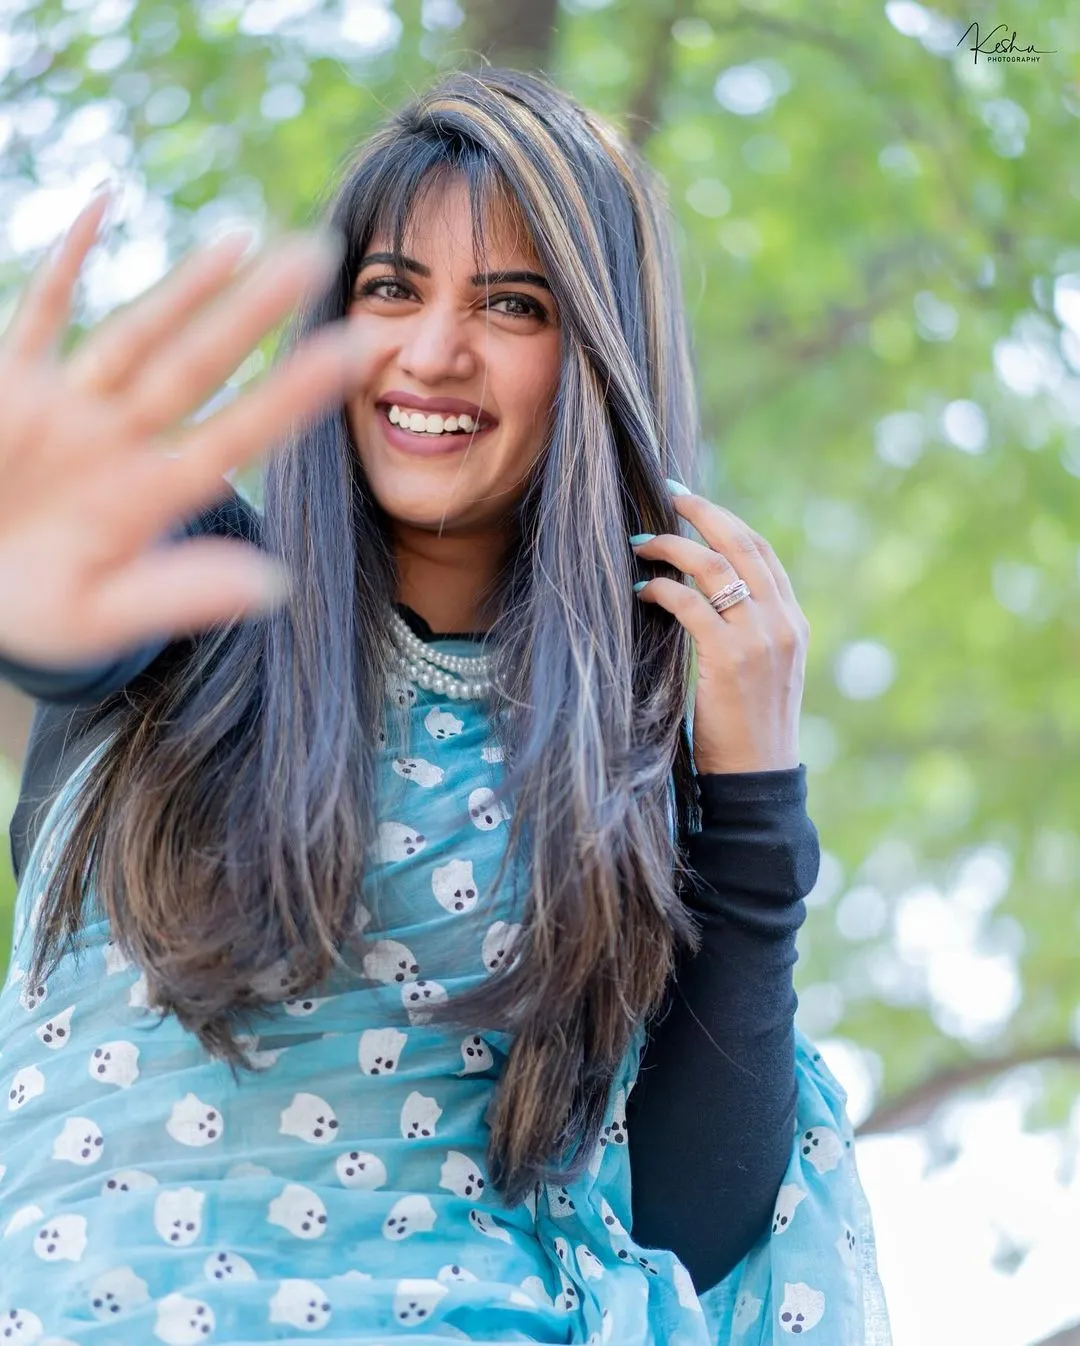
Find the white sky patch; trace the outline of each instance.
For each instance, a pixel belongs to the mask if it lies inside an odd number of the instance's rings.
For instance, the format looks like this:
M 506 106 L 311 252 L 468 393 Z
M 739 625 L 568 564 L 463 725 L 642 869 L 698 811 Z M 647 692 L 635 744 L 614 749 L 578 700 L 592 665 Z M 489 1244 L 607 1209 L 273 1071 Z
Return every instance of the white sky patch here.
M 375 55 L 392 50 L 400 39 L 403 29 L 402 22 L 394 12 L 384 5 L 369 3 L 349 6 L 340 27 L 342 35 L 364 54 Z
M 911 0 L 888 0 L 884 7 L 885 17 L 895 30 L 904 36 L 911 37 L 919 41 L 928 52 L 943 57 L 952 57 L 965 27 L 926 7 Z
M 101 98 L 82 104 L 66 117 L 59 134 L 59 140 L 64 146 L 74 150 L 98 143 L 121 125 L 126 115 L 126 109 L 120 100 L 112 98 Z
M 923 417 L 919 412 L 907 410 L 888 413 L 878 420 L 874 428 L 875 453 L 883 461 L 898 468 L 907 469 L 914 465 L 922 455 L 925 443 L 926 433 Z
M 905 36 L 919 38 L 930 30 L 930 14 L 924 7 L 913 0 L 888 0 L 884 8 L 886 18 L 896 31 Z
M 68 229 L 78 212 L 88 203 L 90 192 L 70 182 L 65 186 L 31 189 L 12 203 L 7 213 L 6 239 L 11 250 L 18 254 L 28 253 L 48 247 Z
M 264 93 L 260 102 L 260 112 L 266 120 L 278 122 L 290 120 L 301 113 L 305 104 L 305 95 L 297 85 L 292 83 L 279 83 L 270 88 Z
M 103 36 L 115 32 L 126 24 L 135 9 L 135 0 L 94 0 L 93 6 L 89 9 L 85 23 L 86 31 L 93 36 Z
M 887 923 L 889 914 L 888 904 L 879 889 L 869 884 L 861 884 L 850 889 L 838 903 L 835 916 L 837 930 L 847 941 L 856 942 L 872 939 L 881 933 Z
M 320 7 L 320 0 L 251 0 L 242 7 L 239 27 L 241 32 L 254 36 L 267 35 L 296 19 L 305 18 Z
M 939 299 L 930 291 L 921 291 L 914 296 L 913 302 L 916 318 L 916 326 L 920 336 L 925 340 L 936 341 L 950 341 L 955 335 L 959 325 L 959 317 L 955 308 L 947 302 Z
M 172 125 L 181 119 L 187 112 L 191 101 L 190 94 L 180 86 L 170 85 L 154 91 L 146 101 L 143 108 L 143 116 L 148 124 L 157 127 Z
M 1019 1072 L 990 1090 L 987 1098 L 945 1108 L 938 1126 L 957 1147 L 956 1161 L 928 1171 L 929 1149 L 921 1129 L 856 1140 L 856 1162 L 872 1211 L 880 1272 L 887 1299 L 894 1346 L 954 1346 L 958 1342 L 977 1341 L 980 1346 L 1027 1346 L 1080 1319 L 1080 1288 L 1075 1271 L 1076 1222 L 1080 1204 L 1075 1148 L 1080 1131 L 1080 1103 L 1074 1108 L 1071 1126 L 1072 1160 L 1057 1135 L 1026 1134 L 1020 1125 L 1026 1088 Z M 1014 1240 L 1027 1252 L 1013 1272 L 994 1267 L 994 1259 Z
M 5 78 L 13 68 L 29 58 L 35 50 L 37 42 L 34 34 L 26 29 L 16 33 L 0 29 L 0 79 Z
M 801 718 L 800 729 L 800 756 L 811 772 L 827 770 L 836 760 L 840 752 L 840 741 L 835 725 L 828 718 L 804 712 Z
M 863 515 L 851 502 L 839 499 L 822 498 L 810 501 L 804 510 L 803 525 L 806 536 L 818 550 L 837 556 L 853 556 L 865 550 L 871 543 L 868 524 Z
M 832 1031 L 842 1018 L 845 1011 L 846 1002 L 841 988 L 832 982 L 821 982 L 799 988 L 796 1022 L 800 1029 L 814 1040 Z
M 466 15 L 456 0 L 423 0 L 421 15 L 422 26 L 429 31 L 453 30 L 460 26 Z
M 844 868 L 838 857 L 821 844 L 821 853 L 818 877 L 813 889 L 806 899 L 807 906 L 826 906 L 842 889 L 844 881 Z
M 847 643 L 841 648 L 834 662 L 834 676 L 837 685 L 842 694 L 853 700 L 868 700 L 882 695 L 892 685 L 896 675 L 896 659 L 892 652 L 878 641 L 864 640 Z
M 1055 315 L 1060 323 L 1080 338 L 1080 274 L 1073 273 L 1057 276 L 1054 285 L 1053 306 Z
M 882 170 L 901 178 L 915 178 L 921 176 L 922 168 L 919 158 L 911 148 L 903 144 L 895 143 L 883 147 L 878 156 L 878 163 Z
M 995 597 L 1003 608 L 1019 616 L 1033 614 L 1038 603 L 1045 590 L 1045 574 L 1039 567 L 1023 562 L 998 558 L 991 567 L 991 587 Z
M 43 135 L 53 126 L 59 113 L 59 107 L 55 100 L 46 96 L 40 96 L 23 101 L 17 104 L 13 110 L 15 122 L 22 135 L 29 138 L 35 138 Z
M 713 177 L 706 177 L 695 180 L 686 191 L 686 202 L 698 213 L 707 217 L 718 218 L 728 213 L 731 207 L 732 199 L 730 191 L 720 180 Z
M 858 1126 L 870 1113 L 882 1079 L 883 1069 L 881 1059 L 877 1053 L 845 1038 L 838 1037 L 815 1040 L 814 1045 L 821 1055 L 825 1063 L 847 1095 L 847 1112 L 853 1126 Z
M 947 1035 L 975 1043 L 989 1041 L 1006 1026 L 1021 1001 L 1021 987 L 1017 960 L 1023 945 L 1023 932 L 1010 928 L 1016 923 L 1005 920 L 988 924 L 986 918 L 1007 891 L 1012 859 L 998 847 L 987 847 L 968 856 L 955 883 L 946 894 L 927 883 L 908 889 L 893 905 L 893 935 L 891 944 L 897 955 L 923 978 L 935 1022 Z
M 166 241 L 162 236 L 153 237 L 143 235 L 122 243 L 111 253 L 98 252 L 89 258 L 83 270 L 85 281 L 85 303 L 94 315 L 103 315 L 112 309 L 136 298 L 164 275 L 171 265 Z
M 97 73 L 106 73 L 119 67 L 129 58 L 133 50 L 133 42 L 125 35 L 105 37 L 89 48 L 84 59 L 88 68 Z
M 1021 1002 L 1022 992 L 1015 956 L 1007 954 L 978 954 L 967 950 L 944 948 L 936 952 L 929 965 L 928 988 L 933 999 L 931 1016 L 944 1033 L 972 1044 L 990 1044 L 1007 1025 Z
M 979 110 L 982 119 L 991 132 L 990 145 L 1001 158 L 1018 158 L 1024 151 L 1030 123 L 1026 111 L 1018 104 L 1007 98 L 997 98 L 985 101 Z
M 741 116 L 756 116 L 772 107 L 779 97 L 791 88 L 791 80 L 785 67 L 775 61 L 764 60 L 729 67 L 718 76 L 714 85 L 714 95 L 718 103 L 728 111 Z
M 902 1008 L 920 1008 L 925 1006 L 927 995 L 924 975 L 920 969 L 901 958 L 889 944 L 883 943 L 868 949 L 861 964 L 855 964 L 845 983 L 852 994 L 877 998 L 892 1006 Z
M 988 425 L 986 415 L 976 402 L 964 398 L 949 402 L 941 416 L 941 432 L 949 442 L 962 451 L 973 455 L 983 453 L 986 447 L 988 435 Z
M 1067 405 L 1069 390 L 1067 386 L 1068 374 L 1059 350 L 1059 327 L 1041 314 L 1030 312 L 1020 316 L 1014 323 L 1010 335 L 997 341 L 993 348 L 993 363 L 999 381 L 1016 396 L 1031 397 L 1042 390 L 1054 394 L 1063 405 Z

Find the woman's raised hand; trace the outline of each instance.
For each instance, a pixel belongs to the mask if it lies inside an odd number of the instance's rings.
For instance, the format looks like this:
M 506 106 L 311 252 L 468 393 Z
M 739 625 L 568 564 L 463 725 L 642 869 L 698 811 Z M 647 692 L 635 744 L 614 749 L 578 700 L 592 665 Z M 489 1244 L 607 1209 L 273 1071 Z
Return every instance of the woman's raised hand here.
M 341 259 L 334 244 L 313 234 L 290 234 L 238 270 L 249 237 L 240 233 L 190 252 L 156 287 L 85 335 L 75 352 L 63 359 L 59 347 L 70 320 L 72 290 L 100 225 L 109 196 L 96 195 L 33 276 L 0 343 L 0 654 L 22 663 L 57 668 L 94 662 L 154 639 L 191 633 L 265 608 L 277 565 L 241 539 L 205 538 L 155 548 L 154 541 L 230 491 L 225 473 L 280 445 L 296 424 L 345 399 L 357 380 L 356 340 L 344 321 L 322 326 L 254 387 L 196 426 L 175 423 L 204 404 L 258 343 L 312 290 L 328 284 Z

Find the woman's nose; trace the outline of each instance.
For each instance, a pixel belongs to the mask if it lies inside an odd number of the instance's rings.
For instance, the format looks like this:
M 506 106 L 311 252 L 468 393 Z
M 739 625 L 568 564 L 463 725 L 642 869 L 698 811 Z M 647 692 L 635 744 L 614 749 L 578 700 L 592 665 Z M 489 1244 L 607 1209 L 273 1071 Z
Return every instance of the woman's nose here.
M 474 346 L 477 338 L 473 325 L 465 322 L 454 312 L 432 306 L 419 313 L 409 321 L 407 334 L 400 355 L 402 371 L 426 382 L 433 383 L 444 377 L 467 377 L 473 372 L 477 356 Z

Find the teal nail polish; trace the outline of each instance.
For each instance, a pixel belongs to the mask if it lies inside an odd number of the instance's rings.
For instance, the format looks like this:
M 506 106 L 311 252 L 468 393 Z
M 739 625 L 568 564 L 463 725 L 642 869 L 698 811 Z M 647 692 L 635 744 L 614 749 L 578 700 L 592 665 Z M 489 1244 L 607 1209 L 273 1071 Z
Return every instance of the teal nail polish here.
M 650 581 L 646 580 L 635 582 L 632 587 L 635 592 L 639 591 Z
M 650 533 L 641 533 L 628 536 L 630 545 L 637 545 L 642 544 L 654 538 L 657 535 Z
M 672 479 L 666 478 L 666 483 L 671 493 L 677 495 L 687 495 L 692 494 L 687 487 Z

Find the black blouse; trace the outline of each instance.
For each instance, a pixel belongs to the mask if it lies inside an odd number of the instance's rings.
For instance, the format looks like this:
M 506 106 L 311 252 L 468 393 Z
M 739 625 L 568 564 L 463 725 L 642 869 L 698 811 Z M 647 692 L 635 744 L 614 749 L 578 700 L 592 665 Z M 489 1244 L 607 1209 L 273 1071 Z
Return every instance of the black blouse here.
M 637 1081 L 627 1101 L 627 1135 L 632 1187 L 633 1238 L 643 1247 L 671 1248 L 686 1266 L 700 1294 L 723 1279 L 770 1229 L 774 1206 L 793 1143 L 796 1094 L 794 1042 L 796 935 L 806 916 L 805 898 L 817 880 L 820 858 L 817 830 L 806 812 L 806 767 L 782 770 L 697 776 L 703 828 L 686 840 L 694 880 L 685 897 L 702 928 L 702 945 L 698 956 L 681 955 L 662 1010 L 649 1023 Z M 86 724 L 97 703 L 148 670 L 170 643 L 161 641 L 104 664 L 64 670 L 34 668 L 0 657 L 0 675 L 37 701 L 9 836 L 14 873 L 21 876 L 47 802 L 108 726 L 89 741 Z M 205 511 L 175 535 L 228 534 L 259 542 L 258 514 L 236 493 Z M 475 633 L 434 633 L 423 617 L 401 602 L 396 608 L 420 639 L 478 638 Z

